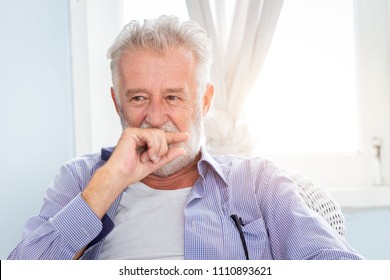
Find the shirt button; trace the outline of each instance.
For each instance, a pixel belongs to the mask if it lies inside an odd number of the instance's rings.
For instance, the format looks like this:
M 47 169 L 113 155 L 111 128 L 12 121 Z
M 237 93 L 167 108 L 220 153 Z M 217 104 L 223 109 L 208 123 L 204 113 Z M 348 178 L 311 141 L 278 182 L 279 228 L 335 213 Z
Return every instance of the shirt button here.
M 191 225 L 192 229 L 195 229 L 196 227 L 196 222 L 194 221 L 192 221 Z

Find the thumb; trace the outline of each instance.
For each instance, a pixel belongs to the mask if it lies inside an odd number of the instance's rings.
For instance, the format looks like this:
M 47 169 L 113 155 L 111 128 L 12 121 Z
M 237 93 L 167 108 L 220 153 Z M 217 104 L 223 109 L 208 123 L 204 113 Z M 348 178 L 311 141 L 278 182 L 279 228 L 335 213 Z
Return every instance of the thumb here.
M 186 152 L 183 148 L 179 147 L 171 147 L 170 149 L 169 147 L 168 153 L 164 156 L 161 159 L 156 165 L 156 170 L 167 164 L 180 157 L 186 154 Z

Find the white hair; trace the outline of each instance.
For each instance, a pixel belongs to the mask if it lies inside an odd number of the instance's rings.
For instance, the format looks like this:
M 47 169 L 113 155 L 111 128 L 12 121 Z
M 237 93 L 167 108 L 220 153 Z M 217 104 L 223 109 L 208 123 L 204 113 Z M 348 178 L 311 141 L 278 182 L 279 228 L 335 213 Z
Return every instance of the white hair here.
M 210 68 L 212 61 L 212 46 L 211 41 L 207 36 L 207 32 L 198 25 L 195 21 L 180 21 L 177 17 L 169 16 L 161 16 L 156 19 L 148 20 L 144 20 L 143 24 L 137 21 L 132 21 L 125 26 L 119 34 L 113 44 L 108 51 L 107 58 L 111 60 L 110 66 L 111 68 L 113 86 L 116 94 L 116 101 L 120 106 L 119 91 L 119 62 L 124 51 L 133 51 L 142 50 L 153 51 L 162 55 L 166 54 L 169 49 L 173 47 L 183 47 L 191 51 L 197 64 L 197 84 L 198 96 L 200 99 L 205 90 L 210 78 Z

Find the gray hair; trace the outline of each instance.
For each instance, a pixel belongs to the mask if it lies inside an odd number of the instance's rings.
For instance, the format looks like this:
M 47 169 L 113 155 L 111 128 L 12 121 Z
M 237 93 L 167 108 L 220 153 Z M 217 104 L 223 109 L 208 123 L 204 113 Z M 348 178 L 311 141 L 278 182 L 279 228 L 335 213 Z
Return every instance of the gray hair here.
M 160 16 L 159 18 L 151 20 L 144 20 L 143 24 L 137 21 L 132 21 L 125 26 L 119 34 L 113 44 L 108 51 L 107 58 L 112 60 L 110 64 L 112 76 L 112 81 L 116 94 L 117 102 L 120 102 L 118 94 L 119 76 L 119 62 L 124 51 L 129 51 L 144 50 L 157 52 L 163 55 L 172 47 L 183 47 L 192 52 L 197 63 L 197 78 L 198 94 L 200 98 L 204 91 L 210 78 L 210 69 L 212 61 L 212 46 L 211 41 L 207 36 L 207 32 L 198 25 L 195 21 L 180 21 L 177 17 L 169 16 Z

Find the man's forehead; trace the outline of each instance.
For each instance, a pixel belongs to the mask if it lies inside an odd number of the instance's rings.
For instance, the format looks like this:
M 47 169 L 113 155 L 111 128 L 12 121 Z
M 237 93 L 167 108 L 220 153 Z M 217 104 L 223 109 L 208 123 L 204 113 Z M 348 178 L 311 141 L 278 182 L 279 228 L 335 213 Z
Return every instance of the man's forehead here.
M 120 61 L 122 62 L 130 60 L 139 61 L 161 60 L 166 59 L 172 62 L 178 62 L 178 58 L 183 62 L 191 63 L 195 63 L 195 57 L 191 51 L 183 47 L 171 47 L 166 50 L 162 51 L 155 50 L 151 49 L 141 49 L 127 50 L 122 53 Z
M 131 83 L 133 87 L 143 87 L 151 83 L 159 83 L 163 84 L 165 88 L 184 88 L 184 83 L 191 81 L 196 79 L 196 65 L 192 55 L 188 50 L 183 50 L 175 50 L 163 56 L 151 52 L 143 51 L 133 51 L 124 53 L 119 64 L 119 76 L 122 83 Z

